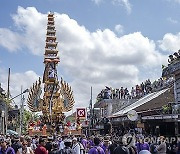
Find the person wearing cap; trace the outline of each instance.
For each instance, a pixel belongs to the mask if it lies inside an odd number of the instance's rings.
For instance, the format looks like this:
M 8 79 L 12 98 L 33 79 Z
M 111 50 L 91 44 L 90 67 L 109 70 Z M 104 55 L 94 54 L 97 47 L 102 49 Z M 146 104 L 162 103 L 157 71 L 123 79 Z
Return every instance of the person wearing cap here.
M 6 153 L 11 154 L 15 154 L 15 152 L 13 148 L 12 147 L 8 147 L 5 140 L 3 139 L 1 139 L 0 142 L 0 154 L 8 154 Z
M 77 140 L 78 139 L 74 137 L 72 141 L 73 143 L 72 147 L 73 153 L 74 154 L 81 154 L 80 151 L 80 146 Z
M 89 154 L 105 154 L 104 150 L 99 146 L 100 142 L 100 140 L 97 136 L 96 138 L 95 136 L 94 141 L 95 146 L 90 149 L 88 153 Z
M 40 138 L 39 141 L 39 145 L 35 151 L 35 154 L 48 154 L 48 153 L 45 147 L 45 142 L 43 138 Z

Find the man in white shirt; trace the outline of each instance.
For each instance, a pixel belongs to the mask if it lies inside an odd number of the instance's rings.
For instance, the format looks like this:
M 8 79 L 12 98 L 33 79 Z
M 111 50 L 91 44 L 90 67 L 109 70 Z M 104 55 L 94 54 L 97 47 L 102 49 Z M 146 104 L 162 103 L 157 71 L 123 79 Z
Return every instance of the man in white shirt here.
M 77 140 L 77 138 L 73 138 L 72 142 L 73 141 L 72 151 L 73 149 L 73 154 L 81 154 L 80 151 L 80 146 Z
M 62 142 L 61 140 L 59 147 L 59 150 L 64 149 L 65 145 L 64 144 L 64 138 L 62 138 Z

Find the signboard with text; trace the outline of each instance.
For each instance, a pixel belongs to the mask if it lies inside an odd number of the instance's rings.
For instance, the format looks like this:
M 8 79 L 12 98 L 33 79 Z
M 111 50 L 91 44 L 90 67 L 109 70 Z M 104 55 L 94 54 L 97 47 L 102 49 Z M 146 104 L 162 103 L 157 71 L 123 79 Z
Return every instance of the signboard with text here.
M 86 119 L 86 108 L 77 108 L 76 111 L 76 117 L 80 119 Z

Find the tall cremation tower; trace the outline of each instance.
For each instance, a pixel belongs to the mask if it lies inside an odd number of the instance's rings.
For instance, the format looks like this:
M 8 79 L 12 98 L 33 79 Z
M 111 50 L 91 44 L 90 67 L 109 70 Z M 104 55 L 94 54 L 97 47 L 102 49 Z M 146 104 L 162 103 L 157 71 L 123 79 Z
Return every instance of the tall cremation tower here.
M 42 83 L 44 83 L 44 92 L 42 100 L 40 97 L 41 93 L 41 80 L 39 79 L 32 87 L 28 97 L 28 105 L 31 111 L 35 112 L 40 111 L 42 111 L 43 115 L 43 119 L 44 123 L 53 123 L 57 124 L 63 121 L 65 117 L 63 112 L 67 112 L 71 110 L 75 102 L 74 103 L 73 93 L 70 86 L 61 78 L 61 80 L 58 79 L 57 66 L 60 61 L 60 59 L 58 53 L 58 49 L 57 47 L 58 43 L 56 39 L 56 33 L 54 17 L 54 13 L 49 13 L 48 16 L 47 30 L 46 37 L 46 41 L 44 57 L 44 65 L 45 65 Z

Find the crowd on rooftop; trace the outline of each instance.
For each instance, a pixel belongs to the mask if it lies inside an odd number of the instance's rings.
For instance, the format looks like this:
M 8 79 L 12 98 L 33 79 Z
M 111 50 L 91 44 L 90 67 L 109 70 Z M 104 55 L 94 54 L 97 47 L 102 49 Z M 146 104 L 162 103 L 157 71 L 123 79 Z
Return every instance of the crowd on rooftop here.
M 126 87 L 117 88 L 115 89 L 111 87 L 107 87 L 106 85 L 106 88 L 101 90 L 101 91 L 97 96 L 97 102 L 98 102 L 104 99 L 138 99 L 148 94 L 153 92 L 158 91 L 169 86 L 170 84 L 171 86 L 175 79 L 171 78 L 166 79 L 160 78 L 159 79 L 154 81 L 155 82 L 151 82 L 150 79 L 148 79 L 144 82 L 140 83 L 142 84 L 137 84 L 136 86 L 131 88 L 130 90 Z

